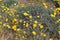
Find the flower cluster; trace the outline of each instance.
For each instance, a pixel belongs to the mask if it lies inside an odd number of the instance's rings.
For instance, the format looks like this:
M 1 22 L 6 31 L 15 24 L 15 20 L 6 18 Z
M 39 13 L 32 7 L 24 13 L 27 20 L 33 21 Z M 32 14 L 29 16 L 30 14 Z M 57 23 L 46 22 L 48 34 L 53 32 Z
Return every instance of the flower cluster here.
M 47 1 L 42 2 L 39 6 L 38 4 L 36 5 L 33 3 L 33 6 L 31 6 L 32 4 L 29 2 L 26 3 L 28 4 L 20 3 L 19 0 L 15 1 L 17 0 L 7 0 L 3 2 L 4 1 L 0 0 L 0 28 L 4 30 L 9 30 L 7 31 L 11 30 L 13 30 L 9 32 L 15 33 L 16 37 L 17 38 L 19 38 L 16 40 L 31 40 L 29 39 L 34 40 L 55 40 L 53 39 L 57 38 L 57 40 L 60 40 L 60 7 L 58 8 L 54 7 L 56 8 L 53 7 L 56 5 L 53 5 L 52 9 L 53 8 L 52 10 L 51 7 L 48 6 L 52 6 L 50 4 L 53 4 L 53 3 L 48 4 L 50 3 L 46 2 Z M 30 5 L 26 5 L 29 4 L 30 4 Z

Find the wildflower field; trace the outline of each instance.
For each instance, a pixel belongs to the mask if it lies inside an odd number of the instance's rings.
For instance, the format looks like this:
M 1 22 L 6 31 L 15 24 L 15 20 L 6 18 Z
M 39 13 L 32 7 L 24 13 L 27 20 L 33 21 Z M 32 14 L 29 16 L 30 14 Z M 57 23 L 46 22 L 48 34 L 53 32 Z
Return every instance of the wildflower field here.
M 0 40 L 60 40 L 60 0 L 0 0 Z

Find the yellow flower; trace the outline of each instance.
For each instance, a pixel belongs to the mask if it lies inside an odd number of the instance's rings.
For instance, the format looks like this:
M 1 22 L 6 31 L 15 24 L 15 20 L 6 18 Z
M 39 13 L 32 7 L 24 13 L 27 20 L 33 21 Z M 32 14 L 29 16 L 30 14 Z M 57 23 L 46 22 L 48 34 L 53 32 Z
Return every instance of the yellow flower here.
M 13 14 L 11 13 L 9 13 L 9 16 L 13 16 Z
M 12 20 L 12 24 L 18 24 L 18 22 L 16 18 L 13 18 Z
M 45 7 L 46 8 L 48 8 L 46 4 Z
M 45 7 L 46 9 L 47 7 L 46 3 L 43 3 L 43 4 Z
M 1 20 L 0 23 L 1 24 L 2 24 Z
M 20 19 L 19 22 L 22 23 L 22 19 Z
M 12 28 L 15 32 L 16 30 L 16 25 L 12 26 Z
M 18 28 L 17 31 L 20 31 L 20 28 Z
M 55 15 L 51 14 L 50 15 L 51 17 L 55 17 Z
M 24 36 L 21 37 L 24 38 Z
M 33 22 L 37 24 L 38 23 L 36 20 Z
M 4 12 L 4 10 L 1 11 Z
M 8 8 L 7 8 L 6 7 L 7 11 L 11 10 Z
M 25 34 L 26 34 L 26 31 L 22 32 Z
M 36 28 L 37 26 L 37 24 L 33 24 L 33 28 Z
M 23 25 L 25 26 L 25 22 Z
M 60 31 L 58 31 L 58 32 L 60 36 Z
M 7 25 L 8 28 L 11 28 L 10 25 Z
M 8 18 L 7 17 L 5 21 L 8 22 Z
M 25 26 L 28 27 L 29 25 L 27 22 Z
M 6 8 L 4 8 L 4 11 L 6 11 Z
M 56 12 L 54 12 L 54 15 L 56 15 Z
M 39 26 L 41 29 L 45 27 L 44 26 L 40 24 Z
M 0 18 L 2 18 L 2 15 L 0 15 Z
M 53 38 L 48 39 L 51 40 L 53 40 Z
M 15 17 L 12 21 L 13 23 L 17 21 L 17 19 Z
M 60 22 L 60 19 L 59 19 L 55 22 L 58 23 Z
M 16 10 L 12 10 L 15 12 L 16 12 Z
M 41 32 L 41 34 L 40 32 L 41 36 L 46 37 L 46 34 Z
M 56 23 L 59 23 L 59 21 L 56 21 Z
M 32 16 L 29 16 L 30 19 L 32 19 Z
M 40 16 L 37 16 L 37 18 L 40 18 Z
M 56 8 L 56 10 L 60 10 L 60 8 Z
M 26 12 L 24 12 L 23 14 L 24 16 L 28 16 L 30 15 Z
M 46 37 L 46 34 L 43 34 L 44 37 Z
M 26 23 L 26 21 L 22 22 L 25 23 Z
M 60 21 L 60 19 L 57 20 Z
M 31 32 L 33 33 L 31 34 L 36 35 L 36 32 L 34 31 Z
M 14 7 L 15 6 L 18 4 L 14 3 Z
M 3 26 L 6 26 L 8 24 L 4 23 Z
M 3 8 L 5 8 L 5 6 L 0 6 Z

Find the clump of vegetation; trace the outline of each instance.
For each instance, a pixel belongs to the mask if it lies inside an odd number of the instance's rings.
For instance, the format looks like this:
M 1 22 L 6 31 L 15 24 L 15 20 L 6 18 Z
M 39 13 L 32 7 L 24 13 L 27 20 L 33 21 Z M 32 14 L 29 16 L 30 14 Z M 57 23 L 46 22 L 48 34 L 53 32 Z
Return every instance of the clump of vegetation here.
M 60 1 L 50 0 L 33 0 L 35 1 L 31 0 L 22 0 L 24 1 L 20 0 L 0 0 L 0 40 L 60 40 Z

